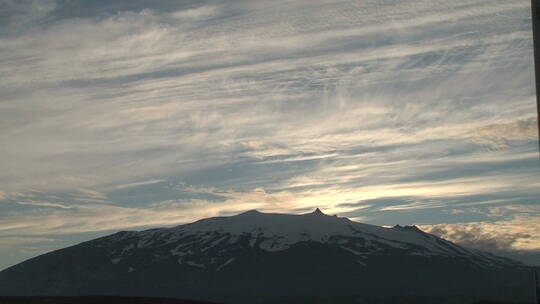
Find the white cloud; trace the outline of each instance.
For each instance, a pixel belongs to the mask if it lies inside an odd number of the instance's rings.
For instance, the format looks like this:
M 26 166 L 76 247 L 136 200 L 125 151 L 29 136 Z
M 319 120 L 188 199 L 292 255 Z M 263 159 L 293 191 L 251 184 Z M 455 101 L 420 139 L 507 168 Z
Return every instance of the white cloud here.
M 540 250 L 540 219 L 538 215 L 539 208 L 536 208 L 536 213 L 533 215 L 528 214 L 516 215 L 507 220 L 501 220 L 489 222 L 475 222 L 448 224 L 425 225 L 419 226 L 422 230 L 434 234 L 467 247 L 493 251 L 526 250 Z
M 111 190 L 120 190 L 128 188 L 136 187 L 140 186 L 149 185 L 160 183 L 164 181 L 165 180 L 159 179 L 153 179 L 155 180 L 150 180 L 138 182 L 130 183 L 126 184 L 118 185 L 113 186 Z
M 34 206 L 43 207 L 54 207 L 58 208 L 67 209 L 73 208 L 72 206 L 68 206 L 60 203 L 42 202 L 36 201 L 25 201 L 23 202 L 17 202 L 17 204 L 22 205 Z
M 217 6 L 209 5 L 200 6 L 200 7 L 183 10 L 176 11 L 170 14 L 174 17 L 182 21 L 201 21 L 218 16 L 220 12 L 221 8 Z

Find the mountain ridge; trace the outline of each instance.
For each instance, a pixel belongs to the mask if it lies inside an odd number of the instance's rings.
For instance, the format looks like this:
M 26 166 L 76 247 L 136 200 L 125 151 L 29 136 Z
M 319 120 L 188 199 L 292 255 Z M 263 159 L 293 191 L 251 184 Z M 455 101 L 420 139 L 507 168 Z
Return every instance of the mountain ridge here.
M 314 212 L 302 214 L 265 213 L 253 210 L 231 216 L 212 217 L 169 228 L 158 228 L 139 231 L 122 231 L 31 259 L 0 272 L 0 294 L 11 295 L 95 295 L 162 296 L 231 303 L 253 303 L 255 297 L 265 303 L 292 298 L 305 298 L 316 295 L 311 301 L 325 303 L 326 295 L 332 298 L 345 296 L 347 301 L 385 294 L 396 296 L 408 295 L 447 296 L 455 297 L 463 293 L 474 299 L 480 297 L 507 300 L 508 296 L 502 290 L 519 290 L 526 277 L 527 268 L 519 262 L 466 248 L 425 232 L 414 226 L 395 226 L 389 228 L 355 222 L 343 217 L 325 215 L 318 207 Z M 511 299 L 520 299 L 513 294 Z

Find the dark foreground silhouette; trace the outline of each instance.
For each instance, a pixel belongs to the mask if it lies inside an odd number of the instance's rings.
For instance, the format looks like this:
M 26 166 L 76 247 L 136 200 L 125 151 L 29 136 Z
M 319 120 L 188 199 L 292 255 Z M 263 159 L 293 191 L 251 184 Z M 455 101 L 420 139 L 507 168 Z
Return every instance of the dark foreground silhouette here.
M 203 302 L 199 301 L 164 298 L 136 297 L 105 296 L 60 297 L 46 296 L 41 297 L 38 296 L 34 297 L 0 297 L 0 304 L 103 304 L 101 303 L 108 304 L 108 303 L 115 304 L 218 304 L 211 302 Z
M 219 304 L 214 302 L 206 302 L 167 298 L 139 297 L 104 296 L 57 297 L 50 296 L 18 297 L 4 297 L 0 296 L 0 304 L 110 304 L 195 304 Z M 458 303 L 453 299 L 447 299 L 439 298 L 437 299 L 421 297 L 399 297 L 397 298 L 375 299 L 359 302 L 362 303 L 376 304 L 381 303 L 397 303 L 404 304 L 432 303 L 433 299 L 440 303 Z M 475 304 L 509 304 L 509 302 L 480 301 Z M 292 302 L 293 303 L 305 303 L 302 298 Z

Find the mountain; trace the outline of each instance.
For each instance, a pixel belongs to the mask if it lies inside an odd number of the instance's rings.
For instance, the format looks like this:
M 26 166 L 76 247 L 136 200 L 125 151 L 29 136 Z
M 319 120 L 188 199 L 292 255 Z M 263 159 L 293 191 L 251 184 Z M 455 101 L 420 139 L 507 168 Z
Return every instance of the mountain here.
M 0 295 L 28 296 L 39 295 L 64 296 L 92 295 L 151 296 L 201 300 L 231 303 L 390 303 L 409 301 L 413 303 L 474 303 L 480 300 L 501 300 L 519 303 L 532 300 L 531 270 L 518 262 L 475 250 L 467 249 L 411 226 L 387 228 L 355 222 L 345 218 L 326 215 L 318 209 L 311 213 L 299 215 L 264 213 L 253 210 L 233 216 L 209 218 L 171 228 L 152 229 L 138 232 L 124 231 L 38 256 L 0 272 Z

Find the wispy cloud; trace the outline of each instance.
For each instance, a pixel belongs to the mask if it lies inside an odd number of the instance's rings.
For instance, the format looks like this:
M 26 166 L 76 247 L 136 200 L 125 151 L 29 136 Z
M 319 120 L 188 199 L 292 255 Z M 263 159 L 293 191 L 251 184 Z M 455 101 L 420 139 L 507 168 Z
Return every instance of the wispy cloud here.
M 0 55 L 0 160 L 0 199 L 10 204 L 0 204 L 0 230 L 23 235 L 117 229 L 146 225 L 170 225 L 209 216 L 256 208 L 267 211 L 296 212 L 316 207 L 370 221 L 376 212 L 394 215 L 386 220 L 397 222 L 402 214 L 427 212 L 441 224 L 448 210 L 463 210 L 473 204 L 500 205 L 515 204 L 539 194 L 535 111 L 529 2 L 522 0 L 409 1 L 396 6 L 392 2 L 374 1 L 273 1 L 250 1 L 181 3 L 165 1 L 145 6 L 130 1 L 105 3 L 78 2 L 66 8 L 64 1 L 10 1 L 1 12 Z
M 56 9 L 58 5 L 56 0 L 7 0 L 2 2 L 2 6 L 0 9 L 0 14 L 3 18 L 0 22 L 1 28 L 0 35 L 13 34 L 18 34 L 27 30 L 29 30 L 45 21 L 50 13 Z
M 0 244 L 12 244 L 31 243 L 52 242 L 56 240 L 51 238 L 37 237 L 30 237 L 10 236 L 3 236 L 1 237 L 0 238 Z
M 17 202 L 17 204 L 22 205 L 32 206 L 47 207 L 54 207 L 58 208 L 67 209 L 73 208 L 73 206 L 68 206 L 63 204 L 57 203 L 46 202 L 32 201 L 27 201 L 23 202 Z
M 153 179 L 155 180 L 150 180 L 138 182 L 131 183 L 113 186 L 111 190 L 120 190 L 129 188 L 133 187 L 137 187 L 146 185 L 150 185 L 160 183 L 164 181 L 165 180 L 159 179 Z
M 483 144 L 490 145 L 496 148 L 509 148 L 512 142 L 527 141 L 527 140 L 534 141 L 538 136 L 538 125 L 536 117 L 526 119 L 522 119 L 504 123 L 492 124 L 481 127 L 470 131 L 467 135 L 471 136 L 474 141 Z

